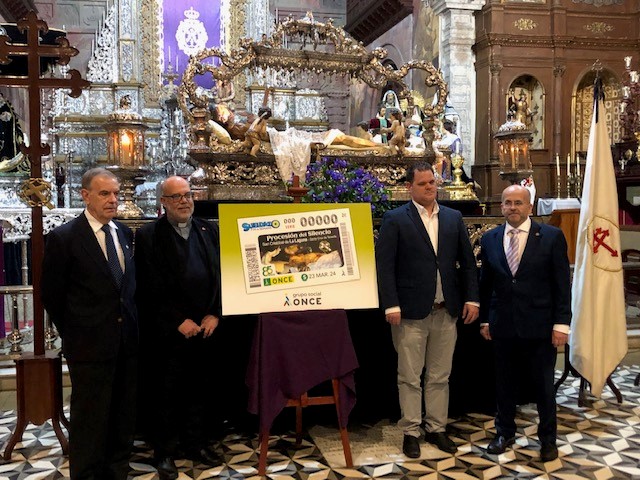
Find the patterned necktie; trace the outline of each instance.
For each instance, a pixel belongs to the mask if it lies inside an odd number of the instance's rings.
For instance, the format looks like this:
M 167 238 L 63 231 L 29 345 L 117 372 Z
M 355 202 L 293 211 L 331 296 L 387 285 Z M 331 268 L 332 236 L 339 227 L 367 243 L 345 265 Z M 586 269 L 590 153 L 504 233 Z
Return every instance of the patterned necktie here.
M 513 229 L 509 232 L 510 238 L 509 246 L 507 253 L 507 262 L 511 271 L 512 275 L 516 274 L 519 264 L 519 242 L 518 235 L 521 231 L 518 229 Z
M 105 224 L 101 228 L 105 235 L 106 246 L 107 254 L 107 260 L 111 271 L 118 287 L 120 287 L 122 282 L 123 273 L 117 253 L 109 225 Z

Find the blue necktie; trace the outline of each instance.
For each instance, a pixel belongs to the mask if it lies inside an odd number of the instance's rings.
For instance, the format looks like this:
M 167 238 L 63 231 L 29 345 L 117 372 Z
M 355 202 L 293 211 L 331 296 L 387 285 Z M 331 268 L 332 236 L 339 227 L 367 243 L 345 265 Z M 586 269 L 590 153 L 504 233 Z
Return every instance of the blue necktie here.
M 101 229 L 105 234 L 107 256 L 107 260 L 111 271 L 118 287 L 120 287 L 122 282 L 123 272 L 118 257 L 116 249 L 111 232 L 109 224 L 104 224 Z

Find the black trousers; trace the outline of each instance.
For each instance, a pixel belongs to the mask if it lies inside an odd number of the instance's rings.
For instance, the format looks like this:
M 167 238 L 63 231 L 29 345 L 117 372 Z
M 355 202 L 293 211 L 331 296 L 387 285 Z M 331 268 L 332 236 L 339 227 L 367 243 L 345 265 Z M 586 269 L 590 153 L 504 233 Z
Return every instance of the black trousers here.
M 120 355 L 114 359 L 106 361 L 84 362 L 67 361 L 72 385 L 70 412 L 69 448 L 70 476 L 72 480 L 127 480 L 130 457 L 135 426 L 137 367 L 137 357 Z
M 154 420 L 151 428 L 152 442 L 156 457 L 177 456 L 182 452 L 197 450 L 207 446 L 212 435 L 212 423 L 211 419 L 217 408 L 216 394 L 214 390 L 217 372 L 221 367 L 215 360 L 215 342 L 213 338 L 203 339 L 200 335 L 189 339 L 182 338 L 177 340 L 171 345 L 164 344 L 153 356 L 156 360 L 153 370 L 154 385 L 152 389 L 152 415 Z M 217 391 L 217 395 L 225 394 Z
M 557 428 L 555 393 L 554 386 L 554 373 L 557 351 L 551 342 L 550 334 L 546 339 L 494 338 L 497 412 L 496 419 L 496 426 L 497 434 L 509 438 L 514 436 L 516 432 L 515 416 L 518 397 L 518 384 L 522 377 L 529 379 L 534 389 L 539 418 L 538 435 L 540 442 L 546 444 L 551 443 L 555 444 Z

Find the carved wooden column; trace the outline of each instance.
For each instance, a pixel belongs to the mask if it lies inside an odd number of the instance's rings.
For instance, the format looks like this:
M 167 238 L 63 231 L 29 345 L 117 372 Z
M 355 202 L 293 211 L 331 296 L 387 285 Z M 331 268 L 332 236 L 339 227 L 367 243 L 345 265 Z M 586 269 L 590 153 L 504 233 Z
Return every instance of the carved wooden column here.
M 563 99 L 562 78 L 566 70 L 566 65 L 556 64 L 553 69 L 554 79 L 554 105 L 553 109 L 554 113 L 553 136 L 553 154 L 562 154 L 562 125 Z
M 503 68 L 502 63 L 492 63 L 490 66 L 491 79 L 490 88 L 490 109 L 488 117 L 490 122 L 489 131 L 491 138 L 503 122 L 501 114 L 501 101 L 503 96 L 500 87 L 500 73 Z M 498 158 L 498 152 L 497 143 L 491 139 L 489 142 L 489 163 L 496 163 Z
M 476 92 L 475 57 L 472 48 L 475 42 L 475 23 L 474 12 L 481 9 L 485 4 L 487 0 L 433 0 L 428 2 L 440 19 L 440 67 L 449 86 L 449 104 L 455 107 L 460 116 L 461 130 L 461 138 L 465 160 L 470 166 L 475 162 L 475 118 Z

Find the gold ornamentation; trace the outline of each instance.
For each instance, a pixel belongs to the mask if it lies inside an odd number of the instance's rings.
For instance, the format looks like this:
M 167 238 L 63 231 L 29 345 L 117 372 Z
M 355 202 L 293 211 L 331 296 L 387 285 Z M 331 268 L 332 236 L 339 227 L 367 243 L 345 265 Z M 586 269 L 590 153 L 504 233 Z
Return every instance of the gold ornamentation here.
M 538 26 L 536 22 L 535 22 L 531 19 L 525 18 L 521 18 L 515 21 L 514 22 L 514 27 L 521 31 L 527 31 L 535 29 Z
M 50 209 L 54 209 L 54 205 L 50 201 L 52 197 L 51 188 L 51 184 L 42 178 L 31 178 L 24 181 L 21 186 L 20 190 L 18 193 L 19 198 L 30 207 L 40 207 L 45 206 Z
M 614 30 L 614 26 L 603 22 L 593 22 L 590 24 L 584 25 L 582 28 L 592 33 L 605 33 Z
M 139 18 L 140 24 L 141 45 L 142 51 L 141 59 L 142 77 L 143 81 L 142 92 L 144 99 L 146 105 L 154 105 L 158 103 L 160 98 L 162 82 L 160 57 L 162 49 L 160 31 L 161 7 L 162 9 L 161 0 L 141 0 L 141 13 Z
M 333 25 L 332 20 L 323 23 L 307 18 L 299 20 L 289 17 L 277 25 L 271 38 L 264 36 L 259 42 L 246 37 L 240 40 L 240 48 L 234 49 L 229 54 L 218 48 L 206 49 L 192 56 L 182 78 L 178 99 L 181 108 L 186 117 L 193 121 L 187 100 L 197 107 L 207 108 L 209 99 L 196 93 L 197 85 L 193 77 L 209 73 L 215 80 L 230 80 L 243 73 L 246 68 L 266 68 L 331 75 L 344 75 L 361 80 L 371 87 L 379 89 L 390 83 L 398 84 L 398 99 L 412 99 L 410 89 L 402 79 L 413 69 L 421 69 L 427 73 L 425 83 L 426 87 L 437 87 L 437 105 L 424 106 L 424 113 L 429 116 L 440 115 L 444 110 L 448 89 L 440 71 L 427 61 L 411 61 L 394 71 L 380 62 L 387 56 L 386 50 L 379 47 L 370 52 L 342 29 Z M 294 49 L 286 48 L 290 39 L 303 47 Z M 219 66 L 203 61 L 217 56 Z

